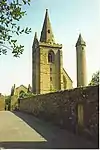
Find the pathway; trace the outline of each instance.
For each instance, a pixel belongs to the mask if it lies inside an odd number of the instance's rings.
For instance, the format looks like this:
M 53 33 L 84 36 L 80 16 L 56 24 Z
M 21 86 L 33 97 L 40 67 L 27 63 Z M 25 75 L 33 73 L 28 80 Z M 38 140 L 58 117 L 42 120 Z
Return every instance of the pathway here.
M 27 149 L 36 148 L 40 149 L 45 148 L 97 148 L 91 142 L 86 140 L 67 131 L 53 125 L 49 123 L 47 123 L 32 116 L 32 115 L 20 112 L 15 112 L 15 113 L 8 111 L 0 111 L 0 147 L 7 148 L 16 148 L 16 149 L 20 148 Z

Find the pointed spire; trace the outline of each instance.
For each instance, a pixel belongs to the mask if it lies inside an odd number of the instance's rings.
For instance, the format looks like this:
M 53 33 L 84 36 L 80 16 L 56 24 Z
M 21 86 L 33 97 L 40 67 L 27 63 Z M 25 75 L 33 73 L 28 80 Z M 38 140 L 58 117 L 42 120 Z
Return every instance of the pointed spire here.
M 37 32 L 35 32 L 34 39 L 34 41 L 32 42 L 38 41 Z
M 35 46 L 38 42 L 37 32 L 35 32 L 33 43 L 32 47 L 34 47 L 34 44 Z
M 78 41 L 77 39 L 76 47 L 82 45 L 86 46 L 86 44 L 81 35 L 81 32 L 79 35 Z
M 35 32 L 34 39 L 38 39 L 37 36 L 37 32 Z
M 40 42 L 53 43 L 55 43 L 54 38 L 54 36 L 52 32 L 51 24 L 49 19 L 48 10 L 47 8 L 46 11 L 46 12 L 44 21 L 42 30 L 40 40 Z

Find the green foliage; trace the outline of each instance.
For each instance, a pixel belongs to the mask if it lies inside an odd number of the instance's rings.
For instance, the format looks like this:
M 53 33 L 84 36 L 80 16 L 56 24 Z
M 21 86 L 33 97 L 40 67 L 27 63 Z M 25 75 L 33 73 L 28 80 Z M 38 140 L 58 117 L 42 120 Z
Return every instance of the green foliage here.
M 11 101 L 11 96 L 7 96 L 6 95 L 5 100 L 6 105 L 10 105 L 9 104 Z
M 92 75 L 92 78 L 90 83 L 88 84 L 91 85 L 99 85 L 99 71 L 98 71 Z
M 5 99 L 5 110 L 7 105 L 8 105 L 8 110 L 12 109 L 11 108 L 11 96 L 6 96 Z
M 13 86 L 12 85 L 11 92 L 11 96 L 15 95 L 14 94 L 15 87 Z
M 30 97 L 34 96 L 34 94 L 30 92 L 26 93 L 25 92 L 21 92 L 19 96 L 20 99 L 21 97 L 21 99 Z
M 13 56 L 18 57 L 23 53 L 24 47 L 25 46 L 19 45 L 18 46 L 17 40 L 12 38 L 16 35 L 20 36 L 18 35 L 21 35 L 22 33 L 29 34 L 31 32 L 31 28 L 26 27 L 25 29 L 21 29 L 21 27 L 17 25 L 17 21 L 18 23 L 24 16 L 25 14 L 26 16 L 26 11 L 23 11 L 22 8 L 23 6 L 28 4 L 29 6 L 31 0 L 19 0 L 21 1 L 17 0 L 0 0 L 0 55 L 3 54 L 7 54 L 7 51 L 10 50 L 12 51 Z M 9 48 L 8 49 L 8 44 L 11 47 Z

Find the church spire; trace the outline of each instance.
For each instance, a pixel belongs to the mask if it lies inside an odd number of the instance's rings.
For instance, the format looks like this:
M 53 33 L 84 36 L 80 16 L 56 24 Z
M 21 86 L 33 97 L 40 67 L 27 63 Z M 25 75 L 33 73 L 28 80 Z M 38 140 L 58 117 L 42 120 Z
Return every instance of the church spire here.
M 34 39 L 34 41 L 32 42 L 34 42 L 38 41 L 37 32 L 35 32 Z
M 46 9 L 46 12 L 44 21 L 42 30 L 40 40 L 40 42 L 53 43 L 55 43 L 54 38 L 52 31 L 50 20 L 49 21 L 48 9 Z

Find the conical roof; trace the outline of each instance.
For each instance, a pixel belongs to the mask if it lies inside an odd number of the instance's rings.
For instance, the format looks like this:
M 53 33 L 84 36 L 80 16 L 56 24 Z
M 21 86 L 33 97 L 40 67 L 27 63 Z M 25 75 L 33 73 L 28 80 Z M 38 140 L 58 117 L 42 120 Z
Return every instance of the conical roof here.
M 79 36 L 79 37 L 76 44 L 76 47 L 82 45 L 86 46 L 86 44 L 81 35 L 80 33 Z
M 33 43 L 33 46 L 38 43 L 37 32 L 35 32 Z
M 38 39 L 37 36 L 37 32 L 35 32 L 34 39 Z
M 40 38 L 40 42 L 53 43 L 55 43 L 54 38 L 54 36 L 52 30 L 50 21 L 48 13 L 48 9 L 46 9 L 46 12 L 44 21 L 42 30 Z

